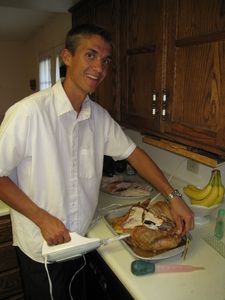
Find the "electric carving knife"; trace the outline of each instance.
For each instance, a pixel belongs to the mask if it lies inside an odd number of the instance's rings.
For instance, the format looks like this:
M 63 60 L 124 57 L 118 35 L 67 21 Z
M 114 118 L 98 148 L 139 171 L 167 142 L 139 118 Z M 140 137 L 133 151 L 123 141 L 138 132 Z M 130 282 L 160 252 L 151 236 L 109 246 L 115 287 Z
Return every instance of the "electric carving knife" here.
M 69 242 L 57 245 L 49 246 L 45 240 L 42 247 L 42 256 L 47 259 L 48 262 L 59 262 L 69 260 L 83 255 L 98 248 L 102 245 L 107 245 L 112 242 L 119 240 L 121 240 L 129 236 L 131 234 L 129 233 L 123 234 L 112 238 L 100 240 L 99 238 L 92 238 L 84 237 L 80 235 L 75 232 L 70 232 L 71 239 Z

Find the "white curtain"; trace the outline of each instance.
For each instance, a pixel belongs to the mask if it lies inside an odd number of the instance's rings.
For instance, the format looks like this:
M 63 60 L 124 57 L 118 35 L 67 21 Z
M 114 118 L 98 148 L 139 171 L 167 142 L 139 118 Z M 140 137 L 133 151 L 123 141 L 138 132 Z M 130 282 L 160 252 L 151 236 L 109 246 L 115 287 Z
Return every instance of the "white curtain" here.
M 39 86 L 40 90 L 43 90 L 52 86 L 51 75 L 51 58 L 49 57 L 40 61 L 39 66 Z

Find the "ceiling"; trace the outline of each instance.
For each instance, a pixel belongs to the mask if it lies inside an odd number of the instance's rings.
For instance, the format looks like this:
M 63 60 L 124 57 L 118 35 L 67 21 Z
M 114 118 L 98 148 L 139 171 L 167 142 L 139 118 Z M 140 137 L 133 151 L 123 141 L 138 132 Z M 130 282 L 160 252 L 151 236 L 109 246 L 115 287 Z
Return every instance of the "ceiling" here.
M 69 8 L 76 4 L 80 0 L 0 0 L 0 41 L 13 41 L 22 42 L 26 41 L 30 37 L 44 25 L 49 22 L 50 18 L 51 18 L 58 14 L 63 13 L 68 13 Z

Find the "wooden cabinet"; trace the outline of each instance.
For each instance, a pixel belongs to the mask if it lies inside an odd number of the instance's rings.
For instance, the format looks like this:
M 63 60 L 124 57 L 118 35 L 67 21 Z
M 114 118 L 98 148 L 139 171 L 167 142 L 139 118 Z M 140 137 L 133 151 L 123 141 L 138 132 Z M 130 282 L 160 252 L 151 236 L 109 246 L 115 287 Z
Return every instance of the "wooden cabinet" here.
M 165 19 L 164 16 L 164 1 L 160 0 L 144 0 L 140 1 L 136 0 L 132 1 L 121 1 L 121 9 L 124 13 L 124 17 L 121 22 L 122 35 L 121 50 L 122 79 L 121 86 L 122 97 L 121 106 L 121 120 L 124 125 L 144 132 L 155 131 L 157 132 L 161 130 L 161 121 L 160 117 L 161 111 L 160 105 L 161 92 L 164 87 L 162 75 L 163 75 L 163 31 Z M 153 97 L 154 89 L 156 92 L 156 116 L 153 116 Z
M 12 232 L 10 218 L 8 215 L 0 217 L 0 299 L 24 299 L 22 291 L 22 287 L 18 264 L 15 248 L 12 245 Z
M 72 14 L 72 25 L 75 26 L 84 23 L 94 23 L 107 29 L 112 35 L 113 40 L 117 46 L 118 45 L 119 27 L 119 0 L 97 0 L 87 1 L 85 0 L 80 2 L 69 10 Z M 120 117 L 120 94 L 119 90 L 120 82 L 120 65 L 118 61 L 120 49 L 116 46 L 113 53 L 112 60 L 107 76 L 97 89 L 95 93 L 91 95 L 91 99 L 95 101 L 101 105 L 108 110 L 112 117 L 118 120 Z
M 129 300 L 133 300 L 133 298 L 117 277 L 96 250 L 86 254 L 86 269 L 85 267 L 84 272 L 86 287 L 86 295 L 85 300 L 100 299 L 111 300 L 118 299 Z
M 79 3 L 79 9 L 73 9 L 73 25 L 83 21 L 95 22 L 105 27 L 112 32 L 116 47 L 112 68 L 106 80 L 97 90 L 95 100 L 108 110 L 122 125 L 132 129 L 185 145 L 191 150 L 197 151 L 199 149 L 225 157 L 225 141 L 224 137 L 225 127 L 225 15 L 225 5 L 223 0 L 121 0 L 105 1 L 101 0 L 91 1 L 84 0 Z M 152 101 L 154 92 L 156 96 L 156 102 Z
M 149 1 L 145 0 L 139 1 L 133 1 L 122 1 L 125 14 L 123 30 L 123 40 L 122 55 L 124 63 L 122 79 L 122 122 L 127 126 L 192 147 L 201 149 L 220 155 L 225 155 L 225 141 L 224 137 L 225 127 L 225 86 L 223 82 L 225 78 L 225 25 L 224 0 L 193 0 Z M 153 117 L 153 95 L 156 90 L 156 115 Z
M 225 21 L 225 3 L 221 0 L 181 0 L 179 1 L 171 1 L 171 6 L 168 5 L 168 25 L 167 60 L 168 62 L 166 87 L 169 93 L 167 115 L 164 126 L 164 132 L 169 138 L 191 146 L 215 153 L 224 155 L 225 151 L 225 141 L 224 137 L 225 127 Z

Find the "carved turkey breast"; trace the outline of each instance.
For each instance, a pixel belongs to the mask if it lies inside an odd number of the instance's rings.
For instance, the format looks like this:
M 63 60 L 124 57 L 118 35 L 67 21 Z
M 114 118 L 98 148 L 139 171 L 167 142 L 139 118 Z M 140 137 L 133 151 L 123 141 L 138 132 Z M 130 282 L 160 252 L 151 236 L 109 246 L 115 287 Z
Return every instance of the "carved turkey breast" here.
M 150 202 L 151 198 L 142 203 L 138 203 L 132 206 L 125 215 L 109 220 L 109 222 L 112 227 L 117 233 L 122 234 L 130 231 L 130 237 L 126 238 L 126 242 L 134 247 L 137 247 L 143 250 L 148 251 L 158 251 L 175 248 L 181 243 L 182 237 L 176 234 L 176 225 L 172 217 L 170 210 L 170 206 L 166 203 L 161 201 L 151 205 Z

